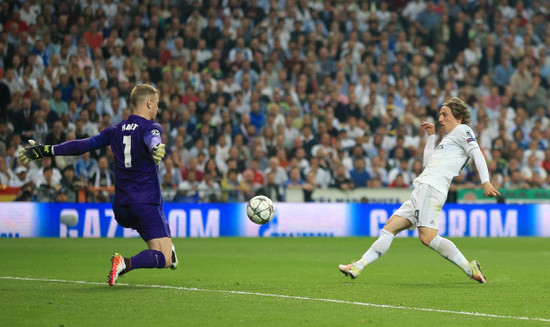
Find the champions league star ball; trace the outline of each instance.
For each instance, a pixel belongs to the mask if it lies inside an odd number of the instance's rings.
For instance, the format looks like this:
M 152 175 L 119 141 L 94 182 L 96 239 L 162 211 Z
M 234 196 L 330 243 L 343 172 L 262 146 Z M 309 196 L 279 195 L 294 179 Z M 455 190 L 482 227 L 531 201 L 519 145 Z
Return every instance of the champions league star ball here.
M 271 199 L 265 196 L 256 196 L 249 200 L 246 208 L 246 212 L 249 219 L 253 222 L 261 225 L 267 223 L 274 217 L 275 213 L 274 205 Z

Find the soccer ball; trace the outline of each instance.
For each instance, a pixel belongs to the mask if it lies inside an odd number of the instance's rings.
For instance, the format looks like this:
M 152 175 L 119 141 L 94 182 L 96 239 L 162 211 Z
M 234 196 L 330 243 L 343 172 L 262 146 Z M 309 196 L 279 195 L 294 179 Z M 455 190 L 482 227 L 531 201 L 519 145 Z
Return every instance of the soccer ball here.
M 275 212 L 274 205 L 271 199 L 265 196 L 256 196 L 249 200 L 247 205 L 246 212 L 249 219 L 253 222 L 260 225 L 268 223 L 274 216 Z

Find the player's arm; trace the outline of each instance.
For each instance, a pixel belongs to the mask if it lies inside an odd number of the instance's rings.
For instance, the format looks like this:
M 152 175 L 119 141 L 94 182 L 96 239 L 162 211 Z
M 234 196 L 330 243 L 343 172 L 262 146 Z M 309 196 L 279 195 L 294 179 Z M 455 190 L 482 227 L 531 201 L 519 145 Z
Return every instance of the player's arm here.
M 162 131 L 162 127 L 158 124 L 148 133 L 144 133 L 146 134 L 144 140 L 148 146 L 154 161 L 158 165 L 165 155 L 166 151 L 165 150 L 165 144 L 162 143 L 162 137 L 161 139 Z
M 426 167 L 435 149 L 435 139 L 436 141 L 435 132 L 435 125 L 425 121 L 421 123 L 421 130 L 425 129 L 428 135 L 427 143 L 426 143 L 423 156 L 423 167 Z
M 464 134 L 460 144 L 472 159 L 473 157 L 484 191 L 484 195 L 488 197 L 493 197 L 501 194 L 490 182 L 490 178 L 485 158 L 478 144 L 473 132 L 470 127 L 468 127 L 465 125 L 461 125 Z
M 491 184 L 488 169 L 485 159 L 479 147 L 475 147 L 471 152 L 470 155 L 474 160 L 484 191 L 484 195 L 488 197 L 493 197 L 501 194 L 500 192 Z
M 110 128 L 106 128 L 99 134 L 85 139 L 68 141 L 57 145 L 43 145 L 33 140 L 29 140 L 30 147 L 23 149 L 19 152 L 19 159 L 24 165 L 31 161 L 32 161 L 46 157 L 59 156 L 80 155 L 89 151 L 102 148 L 109 145 L 109 138 Z

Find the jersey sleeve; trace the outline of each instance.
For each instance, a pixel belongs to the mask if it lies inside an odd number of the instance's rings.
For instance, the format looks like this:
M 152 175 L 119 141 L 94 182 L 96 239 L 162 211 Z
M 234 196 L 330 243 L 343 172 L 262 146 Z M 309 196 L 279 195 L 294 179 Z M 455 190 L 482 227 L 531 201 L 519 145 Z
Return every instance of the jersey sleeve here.
M 109 145 L 111 136 L 113 130 L 113 126 L 111 125 L 98 134 L 94 136 L 85 139 L 69 141 L 60 144 L 53 147 L 53 154 L 61 156 L 68 155 L 79 155 L 92 150 L 103 148 Z
M 161 125 L 157 123 L 152 123 L 154 124 L 149 125 L 144 132 L 144 139 L 143 139 L 150 151 L 156 145 L 160 143 L 162 143 L 162 135 L 163 131 Z
M 474 133 L 472 129 L 468 126 L 463 124 L 459 126 L 460 130 L 456 137 L 458 138 L 456 140 L 460 147 L 462 147 L 468 156 L 472 156 L 472 151 L 480 148 Z
M 483 184 L 490 181 L 490 178 L 486 161 L 484 156 L 479 148 L 472 150 L 472 156 L 474 159 L 475 164 L 480 178 L 481 183 Z
M 427 166 L 430 160 L 435 148 L 435 144 L 436 136 L 434 135 L 430 135 L 427 140 L 424 151 L 423 160 L 423 167 Z

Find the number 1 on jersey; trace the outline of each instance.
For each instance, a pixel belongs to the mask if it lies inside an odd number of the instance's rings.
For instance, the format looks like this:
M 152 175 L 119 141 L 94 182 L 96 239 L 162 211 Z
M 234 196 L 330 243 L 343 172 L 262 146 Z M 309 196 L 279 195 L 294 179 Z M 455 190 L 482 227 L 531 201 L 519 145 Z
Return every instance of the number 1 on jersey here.
M 127 136 L 123 136 L 124 152 L 124 160 L 125 166 L 126 168 L 130 168 L 132 167 L 131 160 L 131 135 L 125 135 Z

